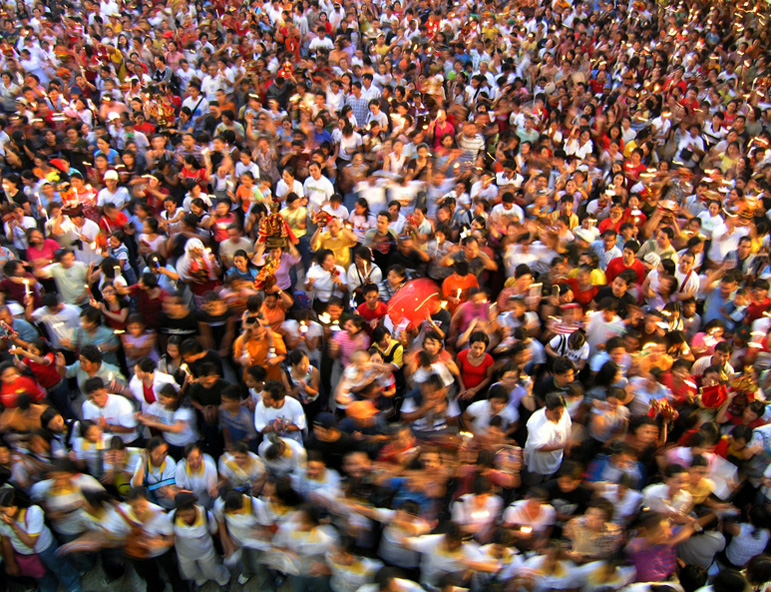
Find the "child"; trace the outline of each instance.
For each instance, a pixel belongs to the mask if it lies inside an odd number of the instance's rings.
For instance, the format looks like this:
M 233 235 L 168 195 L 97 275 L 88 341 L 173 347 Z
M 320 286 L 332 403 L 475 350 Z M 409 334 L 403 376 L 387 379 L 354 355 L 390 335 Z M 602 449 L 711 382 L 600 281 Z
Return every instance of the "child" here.
M 144 357 L 148 357 L 157 362 L 160 360 L 156 346 L 156 333 L 146 327 L 143 317 L 139 314 L 133 314 L 129 316 L 125 333 L 121 335 L 121 339 L 125 353 L 127 365 L 130 371 L 132 371 L 138 360 Z
M 326 212 L 332 216 L 344 221 L 348 219 L 349 215 L 348 209 L 342 205 L 342 197 L 338 194 L 333 194 L 325 205 L 321 209 L 322 212 Z
M 103 465 L 104 455 L 109 446 L 111 436 L 104 433 L 100 426 L 90 421 L 82 421 L 81 426 L 83 436 L 76 438 L 73 448 L 73 454 L 77 462 L 81 468 L 85 468 L 89 474 L 100 479 L 103 474 Z
M 260 365 L 254 365 L 247 369 L 245 383 L 249 391 L 249 396 L 244 400 L 240 404 L 248 409 L 253 413 L 256 406 L 262 399 L 263 390 L 266 378 L 266 371 L 264 367 Z
M 258 443 L 253 417 L 253 412 L 241 404 L 241 394 L 238 387 L 231 385 L 222 391 L 222 401 L 219 411 L 219 421 L 225 443 L 226 448 L 231 449 L 235 443 L 242 442 L 246 443 L 251 451 L 256 451 Z
M 733 301 L 728 303 L 726 307 L 726 315 L 725 322 L 726 330 L 731 331 L 744 324 L 744 320 L 748 312 L 749 304 L 749 295 L 747 290 L 743 288 L 739 288 L 735 293 Z
M 227 570 L 220 562 L 214 547 L 212 536 L 218 531 L 218 525 L 212 513 L 206 510 L 201 506 L 196 504 L 197 498 L 193 493 L 181 492 L 175 499 L 175 509 L 171 515 L 175 538 L 175 548 L 182 577 L 188 581 L 194 581 L 197 588 L 201 588 L 210 580 L 215 580 L 219 585 L 224 587 L 229 583 L 230 575 Z
M 363 286 L 363 292 L 364 302 L 357 307 L 356 313 L 365 319 L 367 323 L 366 327 L 367 333 L 371 336 L 373 329 L 385 318 L 387 311 L 387 305 L 379 300 L 379 290 L 377 285 L 371 283 Z

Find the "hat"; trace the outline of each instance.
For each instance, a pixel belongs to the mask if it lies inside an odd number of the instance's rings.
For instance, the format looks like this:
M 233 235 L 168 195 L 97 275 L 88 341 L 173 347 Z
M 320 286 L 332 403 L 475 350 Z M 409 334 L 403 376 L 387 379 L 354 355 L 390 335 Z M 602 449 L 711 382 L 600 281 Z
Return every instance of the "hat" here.
M 653 267 L 658 267 L 661 261 L 660 256 L 654 252 L 647 253 L 644 258 L 644 261 Z
M 104 180 L 113 180 L 117 181 L 119 177 L 117 171 L 113 170 L 109 170 L 105 173 L 104 178 Z
M 576 239 L 589 243 L 592 243 L 594 238 L 594 234 L 590 231 L 586 229 L 582 228 L 577 228 L 572 231 Z
M 354 401 L 348 405 L 346 411 L 348 416 L 357 419 L 368 419 L 378 414 L 378 411 L 370 401 Z
M 321 427 L 325 429 L 336 427 L 336 422 L 334 416 L 330 413 L 326 412 L 322 412 L 315 417 L 313 421 L 313 425 Z
M 110 112 L 107 117 L 108 122 L 109 121 L 113 121 L 119 119 L 120 119 L 120 115 L 116 112 Z
M 751 336 L 751 330 L 749 326 L 744 325 L 735 330 L 734 337 L 746 342 L 750 340 Z

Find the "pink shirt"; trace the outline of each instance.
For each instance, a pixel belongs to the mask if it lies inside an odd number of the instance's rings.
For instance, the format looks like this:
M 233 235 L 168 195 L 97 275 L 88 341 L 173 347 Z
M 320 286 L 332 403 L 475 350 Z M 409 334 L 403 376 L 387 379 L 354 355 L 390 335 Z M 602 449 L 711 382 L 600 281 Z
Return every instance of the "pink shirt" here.
M 27 261 L 33 261 L 39 259 L 43 259 L 50 263 L 53 261 L 55 253 L 61 248 L 57 242 L 51 239 L 45 239 L 42 248 L 38 249 L 32 246 L 27 247 Z
M 334 338 L 340 347 L 340 362 L 344 368 L 350 364 L 353 353 L 357 351 L 366 351 L 370 344 L 370 337 L 363 331 L 357 333 L 352 339 L 349 335 L 347 331 L 341 331 L 336 334 Z

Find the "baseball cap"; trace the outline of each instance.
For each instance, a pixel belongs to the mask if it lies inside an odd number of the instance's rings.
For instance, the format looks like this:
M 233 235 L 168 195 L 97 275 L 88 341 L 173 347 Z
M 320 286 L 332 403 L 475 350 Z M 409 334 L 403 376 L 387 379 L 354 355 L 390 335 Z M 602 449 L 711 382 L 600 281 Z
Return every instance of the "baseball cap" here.
M 116 112 L 110 112 L 107 117 L 108 122 L 109 121 L 113 121 L 119 119 L 120 119 L 120 115 Z
M 105 173 L 104 178 L 106 180 L 115 180 L 117 181 L 119 177 L 117 171 L 113 170 L 109 170 Z
M 334 417 L 331 413 L 325 412 L 321 412 L 314 418 L 313 425 L 321 427 L 325 429 L 329 429 L 336 426 L 336 422 Z

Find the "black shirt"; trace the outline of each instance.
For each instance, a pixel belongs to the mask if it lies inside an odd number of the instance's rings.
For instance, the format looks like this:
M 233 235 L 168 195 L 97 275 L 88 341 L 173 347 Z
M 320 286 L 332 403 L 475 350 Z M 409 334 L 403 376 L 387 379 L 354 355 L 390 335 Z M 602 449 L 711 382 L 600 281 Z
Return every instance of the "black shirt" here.
M 626 317 L 629 306 L 634 306 L 637 304 L 635 299 L 627 292 L 620 298 L 616 297 L 613 293 L 611 286 L 606 286 L 598 291 L 593 300 L 599 304 L 605 299 L 609 298 L 615 301 L 618 305 L 618 315 L 622 320 Z
M 194 383 L 190 388 L 189 394 L 191 401 L 198 403 L 203 407 L 210 406 L 219 406 L 221 403 L 221 393 L 229 384 L 220 378 L 215 383 L 211 388 L 207 388 L 199 383 Z
M 164 313 L 161 313 L 158 325 L 161 333 L 167 337 L 174 336 L 178 336 L 183 340 L 190 337 L 197 337 L 199 333 L 198 321 L 196 315 L 191 312 L 183 318 L 173 318 Z

